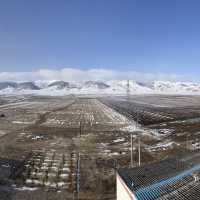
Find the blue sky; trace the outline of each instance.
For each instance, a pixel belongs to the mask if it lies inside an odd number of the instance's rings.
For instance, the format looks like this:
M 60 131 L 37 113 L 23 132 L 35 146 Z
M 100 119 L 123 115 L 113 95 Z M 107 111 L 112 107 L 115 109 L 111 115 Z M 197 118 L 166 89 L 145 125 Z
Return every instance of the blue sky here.
M 68 67 L 84 70 L 99 68 L 122 71 L 136 71 L 142 73 L 146 73 L 181 74 L 194 76 L 200 72 L 200 14 L 199 10 L 200 6 L 200 1 L 196 0 L 0 0 L 0 72 L 13 72 L 36 71 L 44 68 L 53 70 L 57 70 Z

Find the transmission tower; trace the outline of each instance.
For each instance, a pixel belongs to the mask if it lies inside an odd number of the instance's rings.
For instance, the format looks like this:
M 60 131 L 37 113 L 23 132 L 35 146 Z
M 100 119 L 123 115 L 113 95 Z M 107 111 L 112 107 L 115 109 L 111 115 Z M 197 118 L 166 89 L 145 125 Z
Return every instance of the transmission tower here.
M 127 101 L 129 101 L 130 95 L 130 82 L 131 81 L 127 80 L 127 90 L 126 88 Z

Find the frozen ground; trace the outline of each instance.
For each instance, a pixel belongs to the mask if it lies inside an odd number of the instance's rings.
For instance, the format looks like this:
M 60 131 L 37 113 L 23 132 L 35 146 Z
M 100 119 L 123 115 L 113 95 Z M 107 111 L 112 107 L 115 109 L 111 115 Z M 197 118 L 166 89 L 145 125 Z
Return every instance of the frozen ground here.
M 125 116 L 124 116 L 120 114 L 114 110 L 103 104 L 96 99 L 89 99 L 83 98 L 78 101 L 76 101 L 66 110 L 61 110 L 50 114 L 42 125 L 42 126 L 63 127 L 77 128 L 81 126 L 90 126 L 91 128 L 95 127 L 96 128 L 103 126 L 112 127 L 125 126 L 131 123 L 130 122 Z
M 45 195 L 51 195 L 53 200 L 58 198 L 61 200 L 68 198 L 73 200 L 73 195 L 77 195 L 77 181 L 80 177 L 80 195 L 84 200 L 95 199 L 102 199 L 102 195 L 108 200 L 115 200 L 115 167 L 130 167 L 130 134 L 137 129 L 137 134 L 134 135 L 133 142 L 134 160 L 136 164 L 138 160 L 138 133 L 140 137 L 141 147 L 141 160 L 143 164 L 162 159 L 186 151 L 186 146 L 189 149 L 198 149 L 200 142 L 200 133 L 199 116 L 200 104 L 196 96 L 181 97 L 175 96 L 150 96 L 148 99 L 143 96 L 132 96 L 127 100 L 125 96 L 113 97 L 107 97 L 105 96 L 100 98 L 81 96 L 49 97 L 24 95 L 26 96 L 7 96 L 1 97 L 0 114 L 5 114 L 0 119 L 0 174 L 1 180 L 5 181 L 2 187 L 2 194 L 0 189 L 0 195 L 8 194 L 10 199 L 21 200 L 27 200 L 33 197 L 40 197 L 45 198 Z M 138 116 L 140 125 L 134 124 Z M 8 189 L 12 192 L 5 193 Z M 190 101 L 194 101 L 193 105 Z

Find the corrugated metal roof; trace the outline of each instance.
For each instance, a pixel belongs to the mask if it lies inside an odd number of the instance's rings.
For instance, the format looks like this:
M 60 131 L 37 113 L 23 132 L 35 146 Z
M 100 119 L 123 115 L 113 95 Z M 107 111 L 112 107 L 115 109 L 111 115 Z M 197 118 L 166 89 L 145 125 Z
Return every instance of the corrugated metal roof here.
M 199 157 L 199 165 L 197 162 L 197 157 L 194 164 L 191 159 L 186 161 L 178 159 L 169 159 L 159 162 L 140 167 L 129 169 L 118 169 L 118 173 L 127 185 L 133 192 L 139 200 L 143 200 L 166 199 L 183 199 L 183 196 L 180 197 L 180 192 L 183 188 L 187 189 L 188 193 L 192 196 L 192 190 L 189 190 L 196 186 L 199 179 L 198 176 L 200 177 L 200 154 Z M 198 196 L 200 195 L 200 191 L 195 190 Z M 200 183 L 199 186 L 200 189 Z

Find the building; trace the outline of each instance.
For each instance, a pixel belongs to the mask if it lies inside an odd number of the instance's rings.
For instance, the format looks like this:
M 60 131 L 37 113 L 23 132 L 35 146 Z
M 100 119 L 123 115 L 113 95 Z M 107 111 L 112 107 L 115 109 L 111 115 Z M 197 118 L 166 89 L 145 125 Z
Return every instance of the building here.
M 200 199 L 200 152 L 196 152 L 183 159 L 180 158 L 168 159 L 158 162 L 146 165 L 142 167 L 119 169 L 117 172 L 117 200 L 155 200 L 153 199 L 162 200 L 168 200 L 166 199 L 177 200 Z
M 117 188 L 117 200 L 135 200 L 136 198 L 133 192 L 128 186 L 121 176 L 117 173 L 117 178 L 116 176 L 117 184 L 116 182 Z

